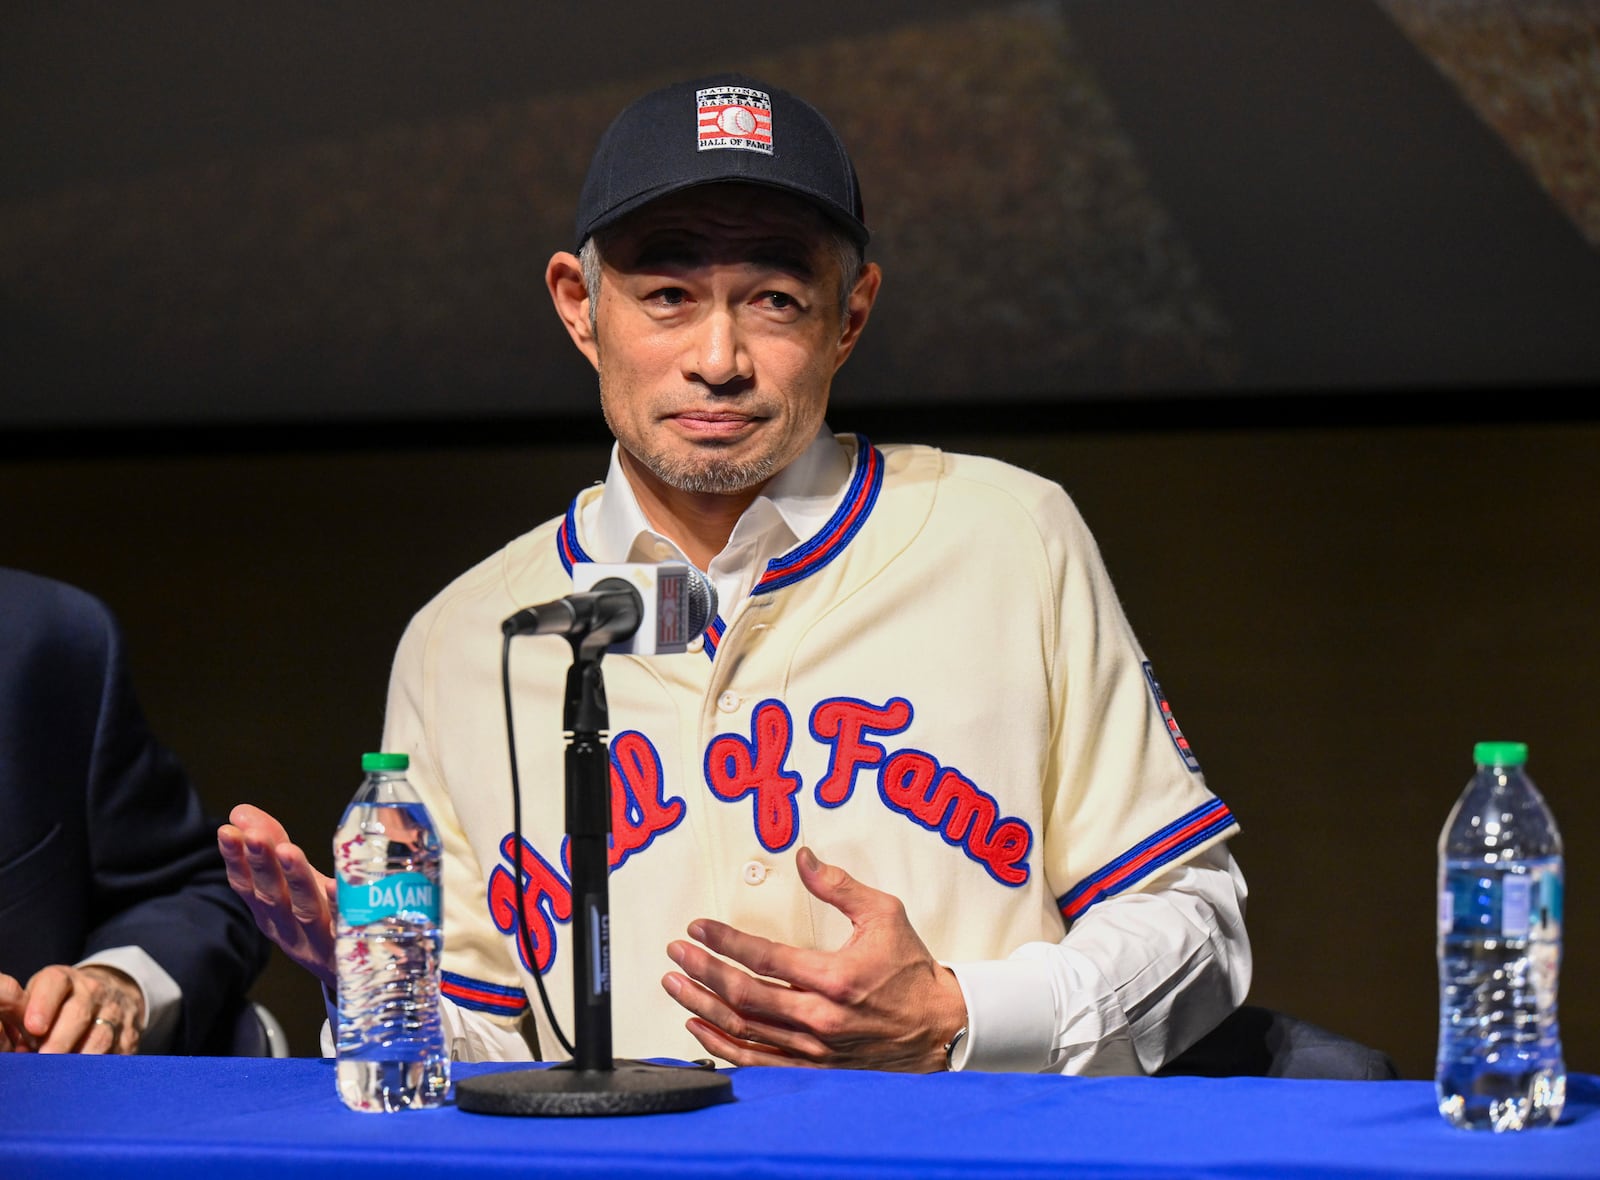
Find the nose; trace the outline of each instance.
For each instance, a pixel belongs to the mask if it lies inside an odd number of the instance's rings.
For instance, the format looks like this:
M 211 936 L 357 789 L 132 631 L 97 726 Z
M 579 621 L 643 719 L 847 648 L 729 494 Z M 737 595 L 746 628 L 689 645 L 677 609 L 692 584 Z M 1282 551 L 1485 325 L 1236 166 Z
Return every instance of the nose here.
M 685 355 L 686 377 L 712 387 L 720 387 L 746 380 L 753 376 L 753 363 L 732 309 L 719 307 L 707 310 L 692 335 L 692 342 Z

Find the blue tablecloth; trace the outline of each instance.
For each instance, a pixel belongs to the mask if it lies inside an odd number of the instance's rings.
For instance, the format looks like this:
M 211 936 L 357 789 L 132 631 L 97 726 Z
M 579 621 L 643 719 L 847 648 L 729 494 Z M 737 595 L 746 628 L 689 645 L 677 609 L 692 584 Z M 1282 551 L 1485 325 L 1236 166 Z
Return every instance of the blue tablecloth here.
M 1438 1117 L 1430 1083 L 1304 1081 L 1250 1078 L 1088 1079 L 1018 1075 L 943 1074 L 930 1076 L 759 1068 L 731 1071 L 735 1101 L 689 1112 L 604 1118 L 506 1117 L 443 1109 L 385 1115 L 351 1113 L 337 1100 L 332 1061 L 306 1058 L 107 1058 L 0 1054 L 0 1178 L 15 1180 L 143 1176 L 203 1180 L 432 1176 L 649 1178 L 1018 1177 L 1249 1177 L 1253 1178 L 1414 1177 L 1598 1177 L 1600 1169 L 1600 1077 L 1575 1075 L 1562 1126 L 1535 1132 L 1501 1135 L 1453 1130 Z M 457 1079 L 505 1066 L 456 1066 Z

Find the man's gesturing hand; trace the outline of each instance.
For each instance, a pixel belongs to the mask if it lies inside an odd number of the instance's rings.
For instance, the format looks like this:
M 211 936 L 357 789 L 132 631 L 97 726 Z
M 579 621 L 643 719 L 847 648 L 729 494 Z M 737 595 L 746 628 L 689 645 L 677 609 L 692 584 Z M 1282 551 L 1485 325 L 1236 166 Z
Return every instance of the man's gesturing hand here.
M 218 844 L 225 862 L 230 886 L 246 901 L 259 927 L 294 961 L 310 971 L 327 986 L 335 987 L 336 969 L 333 921 L 337 906 L 336 882 L 313 868 L 301 848 L 291 842 L 285 829 L 273 816 L 251 805 L 239 805 L 230 813 L 230 822 L 218 829 Z
M 702 919 L 689 924 L 690 941 L 672 941 L 667 952 L 683 971 L 666 974 L 662 986 L 693 1015 L 686 1026 L 707 1051 L 737 1065 L 803 1065 L 929 1072 L 944 1068 L 943 1047 L 965 1022 L 965 1005 L 954 974 L 935 960 L 910 924 L 900 899 L 858 882 L 842 869 L 823 864 L 805 847 L 795 855 L 800 878 L 809 893 L 849 917 L 854 931 L 842 947 L 834 951 L 801 949 L 745 933 L 719 922 Z

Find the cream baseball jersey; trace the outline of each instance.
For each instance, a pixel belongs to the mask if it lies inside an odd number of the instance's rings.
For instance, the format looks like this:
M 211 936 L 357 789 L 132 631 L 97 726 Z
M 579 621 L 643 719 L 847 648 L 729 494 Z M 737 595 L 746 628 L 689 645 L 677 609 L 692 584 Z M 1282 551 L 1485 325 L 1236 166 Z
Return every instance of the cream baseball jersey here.
M 663 657 L 606 656 L 602 664 L 610 720 L 610 978 L 614 1050 L 619 1057 L 704 1057 L 659 981 L 672 966 L 664 948 L 704 916 L 792 945 L 835 949 L 850 935 L 848 920 L 804 891 L 792 863 L 802 843 L 872 887 L 897 895 L 932 954 L 946 963 L 1002 959 L 1024 943 L 1060 940 L 1075 917 L 1237 831 L 1233 815 L 1209 790 L 1121 608 L 1090 533 L 1061 486 L 996 460 L 841 436 L 853 473 L 837 510 L 822 529 L 768 566 L 744 602 L 724 603 L 697 650 Z M 501 682 L 501 621 L 519 608 L 569 594 L 574 563 L 619 557 L 587 552 L 577 523 L 596 486 L 581 493 L 565 516 L 544 523 L 459 577 L 414 617 L 395 655 L 383 748 L 411 755 L 411 778 L 435 817 L 444 843 L 444 991 L 464 1023 L 534 1020 L 547 1056 L 555 1045 L 529 975 L 540 971 L 564 1030 L 572 1036 L 571 901 L 565 846 L 563 692 L 571 648 L 553 636 L 514 640 L 509 664 L 521 797 L 521 843 L 515 837 Z M 529 928 L 518 936 L 517 857 Z

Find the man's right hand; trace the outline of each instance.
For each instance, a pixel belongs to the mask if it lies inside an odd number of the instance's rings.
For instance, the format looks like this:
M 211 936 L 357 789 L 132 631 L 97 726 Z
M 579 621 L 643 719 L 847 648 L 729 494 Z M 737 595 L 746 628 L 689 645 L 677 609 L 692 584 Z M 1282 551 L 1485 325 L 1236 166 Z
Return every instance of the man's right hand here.
M 259 927 L 294 961 L 307 969 L 329 988 L 336 986 L 334 917 L 337 905 L 336 881 L 313 868 L 301 848 L 290 841 L 285 828 L 271 815 L 251 805 L 243 804 L 235 807 L 216 835 L 231 887 L 246 901 Z

